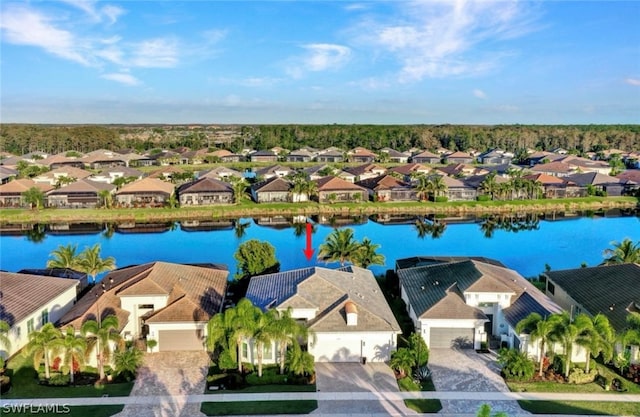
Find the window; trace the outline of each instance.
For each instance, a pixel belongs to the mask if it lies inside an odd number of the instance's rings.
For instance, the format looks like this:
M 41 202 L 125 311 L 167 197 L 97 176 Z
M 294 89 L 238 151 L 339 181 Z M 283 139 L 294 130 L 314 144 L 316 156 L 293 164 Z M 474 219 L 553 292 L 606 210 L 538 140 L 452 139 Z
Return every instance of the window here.
M 154 304 L 139 304 L 138 307 L 140 309 L 149 309 L 153 310 L 154 308 Z
M 49 314 L 48 309 L 44 309 L 41 313 L 41 325 L 47 324 L 49 321 Z
M 552 283 L 548 281 L 547 284 L 547 292 L 553 295 L 555 294 L 555 285 Z
M 273 356 L 272 347 L 271 343 L 265 343 L 263 347 L 263 358 L 266 359 L 272 359 Z
M 32 318 L 28 320 L 27 325 L 27 332 L 28 334 L 34 331 L 34 319 Z
M 242 358 L 244 359 L 248 359 L 248 345 L 246 342 L 242 344 Z

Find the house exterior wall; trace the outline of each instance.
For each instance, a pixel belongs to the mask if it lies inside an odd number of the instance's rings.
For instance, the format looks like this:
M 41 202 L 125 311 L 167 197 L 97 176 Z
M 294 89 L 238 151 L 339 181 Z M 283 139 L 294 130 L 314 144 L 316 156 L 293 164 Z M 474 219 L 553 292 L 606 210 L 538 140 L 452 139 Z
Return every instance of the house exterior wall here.
M 157 340 L 158 344 L 154 349 L 154 351 L 161 351 L 162 347 L 159 338 L 159 332 L 162 330 L 190 330 L 199 331 L 203 340 L 203 350 L 205 350 L 205 345 L 204 341 L 206 336 L 206 322 L 173 322 L 169 323 L 149 323 L 149 334 L 147 335 L 147 339 Z
M 126 336 L 128 333 L 134 338 L 140 335 L 141 331 L 141 326 L 140 317 L 149 312 L 150 311 L 159 310 L 167 305 L 168 295 L 156 295 L 154 296 L 120 296 L 121 308 L 129 312 L 130 314 L 129 321 L 122 331 L 122 334 Z M 141 308 L 140 305 L 153 305 L 153 309 L 149 308 Z
M 368 195 L 366 191 L 352 190 L 348 191 L 319 191 L 318 196 L 319 202 L 324 203 L 330 202 L 332 201 L 330 197 L 334 193 L 336 197 L 335 201 L 368 201 Z
M 115 199 L 116 203 L 124 205 L 140 204 L 145 205 L 163 205 L 169 198 L 169 194 L 165 193 L 157 192 L 144 192 L 146 193 L 124 194 L 116 194 Z
M 430 343 L 431 331 L 432 328 L 447 328 L 474 329 L 474 341 L 473 339 L 474 349 L 481 349 L 481 342 L 487 340 L 484 331 L 484 320 L 468 319 L 419 319 L 419 326 L 420 332 L 428 347 Z
M 290 198 L 290 194 L 288 191 L 284 192 L 256 192 L 252 190 L 252 196 L 255 202 L 259 203 L 278 202 L 289 202 Z
M 233 202 L 233 192 L 200 192 L 198 193 L 180 193 L 179 200 L 180 205 L 196 205 L 200 206 L 204 205 L 229 204 Z
M 358 362 L 365 357 L 367 361 L 380 362 L 388 361 L 392 352 L 396 350 L 396 333 L 389 331 L 384 332 L 320 332 L 316 333 L 316 340 L 309 343 L 309 351 L 314 357 L 316 362 Z

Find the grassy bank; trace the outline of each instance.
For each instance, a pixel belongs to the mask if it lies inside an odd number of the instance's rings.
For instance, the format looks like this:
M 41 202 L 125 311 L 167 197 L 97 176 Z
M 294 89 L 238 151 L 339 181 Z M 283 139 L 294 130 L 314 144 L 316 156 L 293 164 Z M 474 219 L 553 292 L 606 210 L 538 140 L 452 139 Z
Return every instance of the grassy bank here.
M 207 220 L 225 218 L 265 216 L 356 215 L 389 214 L 437 215 L 454 216 L 520 213 L 532 213 L 621 209 L 634 209 L 638 207 L 638 199 L 633 197 L 588 197 L 584 198 L 545 200 L 440 202 L 415 202 L 377 203 L 373 202 L 321 204 L 311 202 L 305 203 L 277 203 L 257 204 L 246 200 L 236 205 L 213 207 L 153 208 L 83 209 L 44 209 L 40 210 L 2 209 L 0 224 L 39 223 L 123 222 L 144 222 L 188 220 Z
M 523 410 L 536 414 L 554 414 L 587 415 L 636 416 L 640 415 L 640 403 L 611 402 L 609 401 L 541 401 L 519 400 L 518 402 Z

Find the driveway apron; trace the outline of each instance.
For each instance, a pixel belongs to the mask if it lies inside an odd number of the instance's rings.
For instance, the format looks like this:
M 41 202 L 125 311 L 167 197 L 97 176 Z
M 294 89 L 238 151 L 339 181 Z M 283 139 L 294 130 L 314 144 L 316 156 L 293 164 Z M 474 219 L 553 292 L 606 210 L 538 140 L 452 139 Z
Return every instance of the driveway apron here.
M 386 393 L 398 393 L 399 391 L 393 371 L 385 363 L 368 363 L 364 365 L 357 363 L 316 363 L 316 384 L 318 393 L 335 393 L 335 400 L 332 395 L 330 400 L 319 400 L 317 409 L 311 414 L 334 415 L 362 415 L 393 416 L 416 415 L 414 411 L 406 408 L 403 401 L 396 398 L 385 398 Z M 379 396 L 379 400 L 360 400 L 346 399 L 340 394 L 357 393 L 359 392 L 373 392 Z
M 496 361 L 497 357 L 494 353 L 478 353 L 472 349 L 431 349 L 429 359 L 429 367 L 432 372 L 433 381 L 437 391 L 468 392 L 490 392 L 494 391 L 505 392 L 509 391 L 500 374 L 500 368 Z M 524 415 L 529 414 L 520 408 L 516 401 L 484 401 L 462 400 L 441 400 L 442 406 L 441 414 L 474 414 L 482 404 L 487 403 L 491 406 L 493 412 L 503 411 L 510 415 Z
M 118 417 L 201 417 L 205 415 L 200 412 L 200 403 L 187 403 L 186 396 L 190 394 L 202 394 L 205 390 L 205 381 L 208 369 L 209 359 L 206 352 L 168 352 L 146 353 L 143 366 L 139 370 L 138 376 L 129 397 L 140 397 L 162 395 L 167 395 L 171 396 L 169 400 L 164 400 L 155 406 L 131 404 L 125 406 L 122 412 L 114 415 Z

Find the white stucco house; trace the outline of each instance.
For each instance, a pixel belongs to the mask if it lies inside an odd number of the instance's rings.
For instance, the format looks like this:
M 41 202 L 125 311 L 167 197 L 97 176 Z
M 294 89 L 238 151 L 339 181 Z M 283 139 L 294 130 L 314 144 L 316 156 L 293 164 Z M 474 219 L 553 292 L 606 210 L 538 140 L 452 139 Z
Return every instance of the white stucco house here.
M 11 346 L 0 346 L 0 356 L 7 358 L 12 356 L 23 348 L 28 342 L 28 335 L 31 331 L 38 330 L 45 324 L 50 322 L 55 323 L 74 306 L 76 300 L 77 288 L 80 284 L 79 280 L 19 273 L 15 273 L 0 271 L 0 320 L 6 321 L 11 327 L 7 335 Z
M 115 315 L 118 319 L 122 336 L 128 340 L 143 338 L 156 340 L 158 344 L 154 351 L 205 350 L 204 341 L 207 323 L 211 317 L 221 311 L 227 284 L 228 271 L 219 265 L 209 264 L 186 265 L 163 262 L 153 262 L 122 268 L 111 272 L 105 276 L 101 284 L 96 286 L 77 302 L 76 306 L 61 318 L 60 325 L 64 327 L 70 325 L 79 330 L 86 320 Z
M 292 308 L 292 317 L 304 323 L 315 336 L 308 339 L 306 348 L 314 357 L 316 362 L 363 362 L 368 361 L 381 362 L 388 361 L 392 352 L 396 349 L 397 335 L 402 332 L 371 271 L 353 266 L 336 269 L 313 267 L 253 277 L 248 288 L 246 297 L 263 310 L 276 309 L 282 311 Z M 272 363 L 277 360 L 274 356 L 277 349 L 273 345 L 265 348 L 264 363 Z M 242 353 L 244 361 L 252 362 L 254 358 L 255 346 L 245 346 Z
M 515 271 L 508 269 L 497 261 L 485 258 L 449 257 L 415 257 L 397 260 L 396 271 L 399 278 L 400 291 L 416 330 L 420 333 L 430 348 L 481 349 L 483 342 L 497 341 L 500 346 L 520 349 L 537 359 L 539 354 L 538 342 L 532 343 L 528 334 L 518 334 L 515 330 L 516 324 L 533 312 L 539 313 L 542 317 L 561 312 L 562 308 Z M 584 361 L 584 350 L 576 345 L 572 350 L 573 361 Z M 557 352 L 562 352 L 561 345 L 551 347 Z

